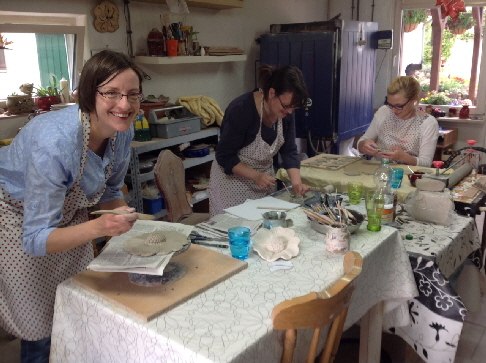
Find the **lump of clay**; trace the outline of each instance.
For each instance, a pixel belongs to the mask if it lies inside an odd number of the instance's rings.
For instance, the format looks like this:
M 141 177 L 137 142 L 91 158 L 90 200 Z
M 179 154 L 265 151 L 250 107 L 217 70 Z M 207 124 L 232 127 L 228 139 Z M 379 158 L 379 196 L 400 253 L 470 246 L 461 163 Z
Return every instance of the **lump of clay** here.
M 189 242 L 186 236 L 180 232 L 172 231 L 164 231 L 160 230 L 149 233 L 146 233 L 131 239 L 125 242 L 124 250 L 128 253 L 133 255 L 146 257 L 156 255 L 166 255 L 183 249 Z

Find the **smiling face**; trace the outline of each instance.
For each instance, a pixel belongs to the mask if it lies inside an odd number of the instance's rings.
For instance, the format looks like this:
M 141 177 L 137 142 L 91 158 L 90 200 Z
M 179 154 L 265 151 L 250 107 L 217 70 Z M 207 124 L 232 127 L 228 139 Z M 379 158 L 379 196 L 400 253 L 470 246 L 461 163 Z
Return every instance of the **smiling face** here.
M 140 87 L 139 79 L 135 71 L 131 69 L 126 69 L 118 74 L 107 82 L 98 86 L 95 103 L 95 111 L 90 114 L 92 126 L 94 130 L 100 137 L 107 138 L 113 136 L 117 131 L 122 132 L 128 129 L 139 111 L 140 107 L 140 100 L 134 96 L 139 93 Z M 120 99 L 116 97 L 117 93 L 122 95 Z

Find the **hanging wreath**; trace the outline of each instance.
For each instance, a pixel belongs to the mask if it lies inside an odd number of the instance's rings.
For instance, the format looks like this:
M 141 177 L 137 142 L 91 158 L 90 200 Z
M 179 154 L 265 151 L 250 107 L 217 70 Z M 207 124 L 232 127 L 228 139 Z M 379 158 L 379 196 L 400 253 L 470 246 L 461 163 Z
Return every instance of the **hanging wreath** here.
M 114 32 L 118 29 L 119 25 L 119 11 L 116 5 L 112 1 L 108 0 L 103 0 L 93 9 L 93 13 L 94 19 L 93 24 L 95 28 L 98 32 Z
M 460 12 L 464 12 L 466 11 L 464 1 L 462 0 L 437 0 L 436 3 L 437 6 L 440 6 L 442 19 L 443 18 L 444 19 L 448 16 L 452 18 L 452 19 L 456 19 L 458 16 Z

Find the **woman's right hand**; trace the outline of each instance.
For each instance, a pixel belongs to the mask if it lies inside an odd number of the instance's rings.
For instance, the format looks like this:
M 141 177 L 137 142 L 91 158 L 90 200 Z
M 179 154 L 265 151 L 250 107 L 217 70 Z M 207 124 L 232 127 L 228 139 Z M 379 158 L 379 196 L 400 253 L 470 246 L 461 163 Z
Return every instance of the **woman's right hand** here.
M 127 210 L 133 213 L 123 214 L 124 215 L 106 214 L 102 215 L 95 220 L 97 220 L 102 231 L 102 235 L 109 236 L 117 236 L 127 232 L 132 228 L 134 224 L 138 217 L 137 214 L 133 208 L 122 207 L 117 209 Z
M 268 189 L 276 185 L 276 178 L 268 174 L 260 172 L 258 172 L 256 177 L 254 180 L 255 184 L 259 187 L 258 188 L 264 189 Z
M 371 156 L 375 156 L 379 151 L 379 149 L 377 145 L 374 141 L 370 139 L 365 139 L 367 140 L 363 140 L 360 144 L 360 151 L 365 154 Z

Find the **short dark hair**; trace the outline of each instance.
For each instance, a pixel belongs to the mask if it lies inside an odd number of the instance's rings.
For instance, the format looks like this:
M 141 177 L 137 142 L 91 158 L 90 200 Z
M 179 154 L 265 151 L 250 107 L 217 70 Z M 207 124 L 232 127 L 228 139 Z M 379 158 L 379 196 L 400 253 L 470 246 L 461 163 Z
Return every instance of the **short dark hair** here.
M 301 107 L 305 106 L 309 95 L 305 84 L 304 77 L 301 71 L 297 66 L 287 65 L 276 68 L 269 65 L 262 65 L 259 69 L 259 85 L 263 92 L 265 98 L 268 98 L 269 89 L 271 88 L 275 89 L 277 96 L 289 91 L 293 94 L 292 105 L 296 107 Z
M 103 50 L 90 58 L 83 67 L 80 78 L 78 88 L 79 107 L 82 112 L 91 112 L 95 111 L 96 103 L 96 93 L 99 86 L 112 79 L 124 70 L 131 69 L 135 71 L 139 79 L 139 91 L 142 92 L 143 73 L 127 55 L 110 50 Z
M 406 76 L 413 76 L 415 72 L 415 71 L 422 70 L 422 64 L 415 64 L 411 63 L 406 66 L 405 71 Z

